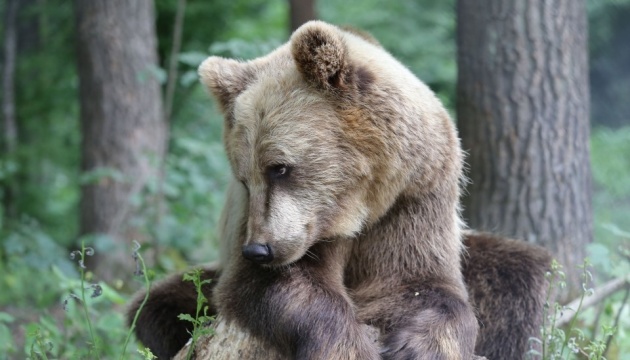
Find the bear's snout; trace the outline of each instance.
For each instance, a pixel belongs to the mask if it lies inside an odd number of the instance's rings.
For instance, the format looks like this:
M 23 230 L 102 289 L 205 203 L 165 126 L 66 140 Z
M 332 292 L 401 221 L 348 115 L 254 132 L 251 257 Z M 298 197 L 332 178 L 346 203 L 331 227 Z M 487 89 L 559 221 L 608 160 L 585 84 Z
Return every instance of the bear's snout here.
M 271 262 L 274 258 L 272 251 L 269 245 L 265 244 L 253 243 L 255 244 L 244 245 L 242 249 L 242 254 L 244 258 L 258 264 L 266 264 Z

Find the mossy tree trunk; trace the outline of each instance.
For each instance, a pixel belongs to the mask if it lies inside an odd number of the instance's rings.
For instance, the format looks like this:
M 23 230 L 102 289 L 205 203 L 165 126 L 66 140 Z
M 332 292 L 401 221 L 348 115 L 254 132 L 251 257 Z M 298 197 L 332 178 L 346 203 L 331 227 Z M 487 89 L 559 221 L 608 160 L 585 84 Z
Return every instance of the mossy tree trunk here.
M 123 254 L 129 247 L 128 238 L 137 236 L 129 222 L 135 214 L 136 208 L 132 202 L 149 181 L 157 177 L 166 142 L 166 128 L 163 114 L 160 83 L 154 74 L 158 64 L 155 25 L 154 3 L 150 0 L 75 0 L 78 70 L 80 82 L 81 131 L 82 135 L 82 171 L 101 175 L 82 185 L 80 205 L 80 223 L 82 235 L 105 234 L 115 240 L 116 248 L 101 257 L 97 269 L 99 275 L 108 278 L 121 275 L 127 268 L 126 263 L 120 264 L 118 259 L 132 258 Z M 111 274 L 119 269 L 121 273 Z
M 468 153 L 470 185 L 464 203 L 465 217 L 472 228 L 500 233 L 542 245 L 550 249 L 565 267 L 570 287 L 573 291 L 579 290 L 579 271 L 575 268 L 581 264 L 585 255 L 585 247 L 592 239 L 591 177 L 589 151 L 589 95 L 587 53 L 587 21 L 584 1 L 566 0 L 483 0 L 475 1 L 459 0 L 457 7 L 458 26 L 457 37 L 458 54 L 457 117 L 464 148 Z

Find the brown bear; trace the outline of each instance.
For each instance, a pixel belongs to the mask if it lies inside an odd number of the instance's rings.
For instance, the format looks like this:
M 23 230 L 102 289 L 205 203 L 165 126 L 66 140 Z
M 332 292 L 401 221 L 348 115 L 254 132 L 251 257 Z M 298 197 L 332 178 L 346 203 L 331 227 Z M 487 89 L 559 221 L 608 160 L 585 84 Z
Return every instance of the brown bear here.
M 520 241 L 503 238 L 489 234 L 466 232 L 464 238 L 466 250 L 462 256 L 462 270 L 480 326 L 475 348 L 476 354 L 485 356 L 488 360 L 513 359 L 521 359 L 530 348 L 529 338 L 538 336 L 546 290 L 545 274 L 550 262 L 549 254 L 542 248 Z M 191 282 L 182 282 L 182 273 L 171 276 L 152 287 L 148 302 L 140 315 L 135 332 L 139 340 L 161 359 L 171 359 L 189 340 L 192 329 L 191 323 L 178 320 L 178 314 L 195 315 L 197 294 Z M 220 271 L 217 265 L 203 269 L 202 278 L 215 280 L 202 289 L 208 299 L 212 299 L 212 291 L 218 280 Z M 144 292 L 140 292 L 132 302 L 129 312 L 130 323 L 144 297 Z M 212 305 L 208 314 L 216 314 L 216 308 Z
M 483 235 L 467 235 L 468 255 L 464 246 L 459 209 L 462 156 L 456 131 L 444 107 L 426 85 L 372 40 L 321 22 L 309 22 L 297 30 L 288 42 L 267 56 L 247 62 L 211 57 L 200 66 L 201 81 L 213 92 L 225 115 L 224 143 L 236 181 L 232 184 L 224 214 L 224 262 L 214 289 L 208 288 L 217 311 L 291 359 L 471 359 L 476 347 L 478 354 L 522 354 L 526 347 L 525 332 L 530 336 L 542 308 L 544 273 L 549 260 L 544 250 Z M 148 306 L 142 311 L 136 335 L 160 357 L 170 357 L 187 337 L 184 323 L 178 323 L 175 316 L 194 304 L 194 289 L 174 277 L 153 289 Z M 371 340 L 365 325 L 377 327 L 381 335 L 380 348 Z M 527 259 L 502 262 L 502 257 L 517 254 Z M 503 351 L 493 336 L 509 336 L 499 339 L 510 349 Z M 482 332 L 479 337 L 474 306 L 478 309 Z M 514 309 L 512 302 L 527 307 Z M 138 308 L 135 300 L 130 313 Z M 512 331 L 519 335 L 510 341 Z

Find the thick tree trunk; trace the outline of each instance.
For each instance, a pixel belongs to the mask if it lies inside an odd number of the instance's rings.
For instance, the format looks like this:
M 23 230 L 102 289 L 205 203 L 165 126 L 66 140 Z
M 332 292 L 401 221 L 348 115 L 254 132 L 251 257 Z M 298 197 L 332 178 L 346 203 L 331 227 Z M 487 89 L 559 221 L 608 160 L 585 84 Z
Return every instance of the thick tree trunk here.
M 315 0 L 289 0 L 290 24 L 290 32 L 292 33 L 299 27 L 303 24 L 311 20 L 316 20 L 315 4 Z
M 291 358 L 270 347 L 250 334 L 249 332 L 232 322 L 229 322 L 220 316 L 218 316 L 212 327 L 215 334 L 201 337 L 195 347 L 195 360 L 212 360 L 216 359 L 227 360 L 257 360 L 261 359 L 270 360 L 288 360 Z M 172 360 L 186 360 L 189 349 L 191 345 L 189 342 Z M 371 335 L 375 342 L 378 341 L 380 334 L 379 330 L 375 327 L 371 327 Z M 479 356 L 474 356 L 472 360 L 488 360 L 483 357 Z
M 271 360 L 290 360 L 287 356 L 282 354 L 250 334 L 248 331 L 240 327 L 233 322 L 228 322 L 219 315 L 216 320 L 212 325 L 213 335 L 202 337 L 198 342 L 195 347 L 196 360 L 210 360 L 214 359 L 229 360 L 256 360 L 260 359 Z M 185 360 L 190 346 L 188 343 L 172 360 Z M 372 334 L 374 341 L 378 341 L 379 333 L 378 329 L 372 327 Z
M 528 0 L 524 1 L 502 0 L 485 0 L 475 1 L 459 0 L 457 8 L 458 24 L 458 69 L 457 107 L 458 123 L 464 147 L 468 154 L 470 184 L 464 204 L 466 218 L 472 228 L 500 233 L 546 246 L 566 268 L 570 288 L 575 291 L 579 282 L 577 266 L 581 264 L 585 255 L 585 247 L 592 239 L 591 182 L 589 152 L 589 98 L 587 56 L 587 21 L 584 1 L 566 0 Z
M 114 172 L 82 187 L 80 207 L 81 234 L 105 234 L 110 236 L 120 245 L 118 250 L 107 254 L 107 263 L 117 258 L 131 258 L 117 255 L 128 247 L 125 237 L 136 236 L 128 222 L 135 211 L 130 199 L 139 193 L 150 179 L 159 176 L 159 166 L 165 148 L 166 128 L 163 114 L 160 85 L 153 72 L 158 65 L 156 46 L 154 3 L 150 0 L 75 0 L 78 68 L 80 81 L 80 94 L 82 137 L 82 171 L 87 172 L 105 168 Z M 106 269 L 98 265 L 105 272 L 115 270 L 111 265 Z
M 255 360 L 259 359 L 278 360 L 288 360 L 286 357 L 267 346 L 245 330 L 239 327 L 234 323 L 227 322 L 226 320 L 219 316 L 212 326 L 215 335 L 202 337 L 195 346 L 195 360 L 208 360 L 212 359 L 231 360 Z M 172 360 L 185 360 L 191 344 L 187 344 Z

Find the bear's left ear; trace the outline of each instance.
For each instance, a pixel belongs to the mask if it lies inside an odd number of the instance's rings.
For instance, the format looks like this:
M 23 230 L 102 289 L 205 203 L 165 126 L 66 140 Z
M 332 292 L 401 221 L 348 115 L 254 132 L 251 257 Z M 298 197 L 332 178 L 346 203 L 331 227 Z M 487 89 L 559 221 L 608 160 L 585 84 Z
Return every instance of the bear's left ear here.
M 211 91 L 219 103 L 224 112 L 229 112 L 236 97 L 243 92 L 255 77 L 255 73 L 253 67 L 250 63 L 240 62 L 235 60 L 212 56 L 203 61 L 198 70 L 201 82 Z
M 295 31 L 291 38 L 291 52 L 299 70 L 303 75 L 307 81 L 311 82 L 326 89 L 345 89 L 347 84 L 348 67 L 346 54 L 347 49 L 342 37 L 341 31 L 336 27 L 320 21 L 312 21 L 303 25 Z

